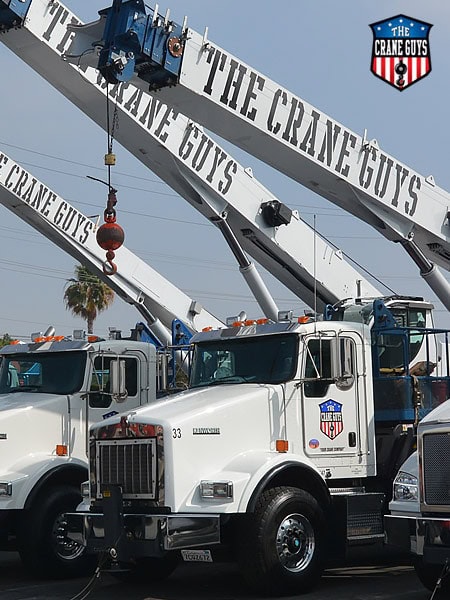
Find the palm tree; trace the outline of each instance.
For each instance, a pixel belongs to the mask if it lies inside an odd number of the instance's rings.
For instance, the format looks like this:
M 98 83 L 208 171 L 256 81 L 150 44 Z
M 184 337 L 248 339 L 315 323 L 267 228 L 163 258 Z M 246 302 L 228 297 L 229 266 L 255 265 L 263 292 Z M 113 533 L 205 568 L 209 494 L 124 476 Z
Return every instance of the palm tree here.
M 114 299 L 114 293 L 112 289 L 89 271 L 86 267 L 79 265 L 75 267 L 76 279 L 70 279 L 64 293 L 64 301 L 67 309 L 71 311 L 74 315 L 82 317 L 87 323 L 87 329 L 89 334 L 93 334 L 93 324 L 99 313 L 107 309 L 112 303 Z

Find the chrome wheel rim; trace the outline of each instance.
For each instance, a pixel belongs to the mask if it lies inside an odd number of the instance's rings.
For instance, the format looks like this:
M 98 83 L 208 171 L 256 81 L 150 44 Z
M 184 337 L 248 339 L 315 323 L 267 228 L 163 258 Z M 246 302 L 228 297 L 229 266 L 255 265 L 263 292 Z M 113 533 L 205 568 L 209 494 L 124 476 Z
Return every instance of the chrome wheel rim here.
M 60 514 L 55 520 L 52 532 L 52 537 L 54 549 L 56 554 L 60 559 L 68 561 L 76 559 L 84 553 L 84 546 L 81 544 L 70 539 L 67 535 L 67 522 L 64 518 L 63 514 Z
M 316 545 L 315 541 L 314 530 L 309 520 L 303 515 L 297 513 L 293 513 L 285 517 L 278 528 L 276 536 L 276 549 L 281 565 L 288 571 L 297 573 L 307 568 L 311 562 L 314 555 Z

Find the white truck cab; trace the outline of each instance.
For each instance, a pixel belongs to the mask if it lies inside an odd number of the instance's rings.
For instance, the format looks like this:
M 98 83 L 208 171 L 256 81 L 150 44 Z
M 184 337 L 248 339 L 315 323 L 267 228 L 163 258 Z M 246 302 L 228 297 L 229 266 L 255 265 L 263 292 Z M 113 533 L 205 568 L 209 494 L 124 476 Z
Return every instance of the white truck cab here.
M 2 549 L 18 549 L 24 562 L 33 572 L 42 575 L 63 576 L 74 575 L 83 571 L 89 561 L 84 555 L 83 549 L 66 538 L 63 515 L 65 511 L 74 509 L 80 501 L 80 483 L 87 479 L 87 439 L 89 426 L 114 415 L 156 401 L 156 348 L 148 343 L 124 339 L 98 341 L 65 339 L 61 336 L 43 336 L 30 343 L 13 344 L 0 349 L 0 538 Z M 123 392 L 114 394 L 109 388 L 111 368 L 120 359 Z

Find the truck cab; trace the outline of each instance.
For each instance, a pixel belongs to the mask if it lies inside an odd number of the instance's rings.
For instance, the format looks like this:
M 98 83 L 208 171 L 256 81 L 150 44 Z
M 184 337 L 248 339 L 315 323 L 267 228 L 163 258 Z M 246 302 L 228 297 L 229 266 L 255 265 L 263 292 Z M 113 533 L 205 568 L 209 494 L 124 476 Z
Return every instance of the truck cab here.
M 131 410 L 156 400 L 156 349 L 151 344 L 129 340 L 67 339 L 62 336 L 40 336 L 30 343 L 15 343 L 0 349 L 0 443 L 2 449 L 0 463 L 0 540 L 2 549 L 18 549 L 23 561 L 34 573 L 45 574 L 73 575 L 83 571 L 88 561 L 84 559 L 82 550 L 66 538 L 63 511 L 74 509 L 80 500 L 80 484 L 88 477 L 87 460 L 88 430 L 92 424 L 124 411 Z M 114 394 L 110 388 L 112 364 L 120 359 L 122 380 L 121 392 Z

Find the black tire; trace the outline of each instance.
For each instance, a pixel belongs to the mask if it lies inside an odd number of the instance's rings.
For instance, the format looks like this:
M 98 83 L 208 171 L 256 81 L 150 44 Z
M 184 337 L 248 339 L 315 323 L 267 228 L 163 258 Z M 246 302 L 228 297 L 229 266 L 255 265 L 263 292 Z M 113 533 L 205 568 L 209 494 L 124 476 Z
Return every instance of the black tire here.
M 162 581 L 168 578 L 179 564 L 180 560 L 179 552 L 173 551 L 160 558 L 154 558 L 152 557 L 137 559 L 133 565 L 127 565 L 123 564 L 119 565 L 125 570 L 115 572 L 113 569 L 109 573 L 122 582 L 138 583 L 157 582 Z
M 310 591 L 318 582 L 322 574 L 325 548 L 325 521 L 323 512 L 315 499 L 308 493 L 300 489 L 289 487 L 278 487 L 265 491 L 259 499 L 253 515 L 249 515 L 239 535 L 238 544 L 238 560 L 243 577 L 251 588 L 267 595 L 301 594 Z
M 73 512 L 81 501 L 81 495 L 74 487 L 67 485 L 60 485 L 47 490 L 36 499 L 31 509 L 27 511 L 22 521 L 18 539 L 19 553 L 25 568 L 35 576 L 41 578 L 61 579 L 76 577 L 91 574 L 94 570 L 97 562 L 96 557 L 86 554 L 83 546 L 66 538 L 64 512 Z
M 424 563 L 422 557 L 416 557 L 413 564 L 417 575 L 424 587 L 431 591 L 434 591 L 438 580 L 443 574 L 444 566 L 426 563 Z M 440 589 L 447 592 L 450 591 L 450 569 L 445 576 L 441 579 Z

